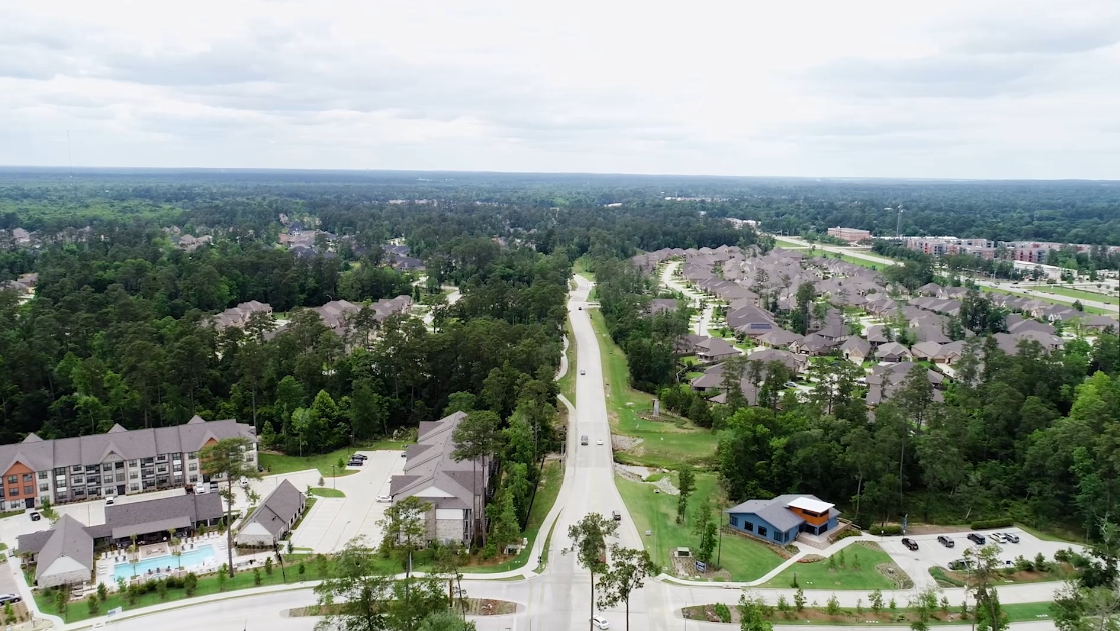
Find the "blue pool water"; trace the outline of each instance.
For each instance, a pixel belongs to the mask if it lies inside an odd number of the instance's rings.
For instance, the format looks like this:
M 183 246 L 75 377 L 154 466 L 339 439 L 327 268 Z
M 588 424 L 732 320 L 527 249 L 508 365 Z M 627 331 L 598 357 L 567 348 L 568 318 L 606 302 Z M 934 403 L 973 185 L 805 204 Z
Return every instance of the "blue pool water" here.
M 134 574 L 138 576 L 146 575 L 149 569 L 154 572 L 157 567 L 164 571 L 167 567 L 171 567 L 173 571 L 179 568 L 181 563 L 182 568 L 191 569 L 215 558 L 212 544 L 197 546 L 194 550 L 184 550 L 180 558 L 171 555 L 167 555 L 145 559 L 136 564 L 134 569 L 132 563 L 117 563 L 114 568 L 114 579 L 130 579 Z

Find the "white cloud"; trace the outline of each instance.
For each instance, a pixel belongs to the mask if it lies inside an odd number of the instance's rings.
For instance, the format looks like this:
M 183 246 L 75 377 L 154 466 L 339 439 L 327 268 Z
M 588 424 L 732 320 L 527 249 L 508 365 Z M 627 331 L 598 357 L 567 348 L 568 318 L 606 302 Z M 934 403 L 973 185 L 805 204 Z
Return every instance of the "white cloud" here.
M 98 2 L 21 3 L 6 7 L 0 27 L 0 164 L 66 164 L 65 133 L 70 130 L 75 164 L 89 166 L 364 168 L 705 173 L 742 175 L 1120 178 L 1120 149 L 1115 116 L 1120 98 L 1120 7 L 1110 0 L 1002 0 L 905 3 L 883 1 L 777 3 L 569 2 L 551 5 L 489 1 L 409 3 L 347 0 L 160 3 L 105 0 Z

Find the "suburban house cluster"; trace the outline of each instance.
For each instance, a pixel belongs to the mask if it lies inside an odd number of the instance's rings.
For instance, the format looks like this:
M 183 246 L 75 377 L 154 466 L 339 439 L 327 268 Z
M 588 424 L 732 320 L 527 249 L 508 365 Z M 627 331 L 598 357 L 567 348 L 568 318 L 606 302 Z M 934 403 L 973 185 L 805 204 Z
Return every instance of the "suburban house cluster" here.
M 410 446 L 405 454 L 405 465 L 402 474 L 393 476 L 390 487 L 390 495 L 394 502 L 410 497 L 418 497 L 432 506 L 427 515 L 428 539 L 444 543 L 455 542 L 469 543 L 477 531 L 484 527 L 482 505 L 489 478 L 480 460 L 456 461 L 452 455 L 454 448 L 452 436 L 456 427 L 467 415 L 462 412 L 457 412 L 436 422 L 420 422 L 417 444 Z
M 0 495 L 5 509 L 14 510 L 41 506 L 43 499 L 58 504 L 95 498 L 135 494 L 160 489 L 189 486 L 205 481 L 198 454 L 206 445 L 228 438 L 248 438 L 250 445 L 245 454 L 246 462 L 255 465 L 257 440 L 252 426 L 232 420 L 206 421 L 196 415 L 187 423 L 179 426 L 131 430 L 115 424 L 109 433 L 45 441 L 30 433 L 21 443 L 0 445 L 0 464 L 4 472 Z
M 748 405 L 758 405 L 761 368 L 777 361 L 793 375 L 804 376 L 815 361 L 848 361 L 864 369 L 858 383 L 865 391 L 865 403 L 872 409 L 894 396 L 908 378 L 917 373 L 929 380 L 934 400 L 941 401 L 974 332 L 958 329 L 955 341 L 948 334 L 969 290 L 930 283 L 910 293 L 892 286 L 876 271 L 835 258 L 807 258 L 799 251 L 775 248 L 766 253 L 723 246 L 712 249 L 666 249 L 635 256 L 631 261 L 637 268 L 651 274 L 669 259 L 682 260 L 678 277 L 716 306 L 708 326 L 713 335 L 691 334 L 678 337 L 676 351 L 680 355 L 694 355 L 702 373 L 690 379 L 690 386 L 714 404 L 725 404 L 733 380 L 725 379 L 726 359 L 745 354 L 748 375 L 738 379 L 740 392 Z M 1065 344 L 1057 323 L 1090 335 L 1120 324 L 1115 318 L 1094 315 L 1024 297 L 986 293 L 987 299 L 1011 312 L 1006 319 L 1007 331 L 992 336 L 1001 351 L 1018 355 L 1026 342 L 1051 351 Z M 783 496 L 770 500 L 752 500 L 729 511 L 729 527 L 782 544 L 805 532 L 814 537 L 836 526 L 837 511 L 830 505 L 810 496 Z M 806 336 L 781 328 L 782 314 L 796 308 L 798 287 L 813 284 L 816 296 Z M 650 302 L 648 310 L 651 315 L 679 308 L 677 299 L 658 298 Z M 977 240 L 960 243 L 953 247 L 992 247 Z M 855 233 L 834 234 L 839 238 L 857 238 Z M 715 331 L 730 333 L 734 337 L 717 337 Z

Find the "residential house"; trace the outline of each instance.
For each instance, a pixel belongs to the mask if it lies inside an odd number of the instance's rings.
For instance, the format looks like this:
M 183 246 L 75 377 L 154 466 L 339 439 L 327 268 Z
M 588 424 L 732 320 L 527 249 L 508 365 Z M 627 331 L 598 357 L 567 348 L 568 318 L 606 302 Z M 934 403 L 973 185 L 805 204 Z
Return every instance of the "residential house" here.
M 236 538 L 238 544 L 246 546 L 271 546 L 284 539 L 302 515 L 306 507 L 306 496 L 285 478 L 256 509 L 237 533 Z
M 773 348 L 785 348 L 796 342 L 800 341 L 803 336 L 787 331 L 781 329 L 777 329 L 760 336 L 756 340 L 759 344 Z
M 825 534 L 838 526 L 839 511 L 835 509 L 834 505 L 823 501 L 813 495 L 788 494 L 765 500 L 750 500 L 725 511 L 728 515 L 728 525 L 737 531 L 780 544 L 786 544 L 795 540 L 800 533 L 804 532 L 811 535 Z
M 907 361 L 897 363 L 878 365 L 872 368 L 871 374 L 867 377 L 868 393 L 864 399 L 868 406 L 875 406 L 888 399 L 895 394 L 914 369 L 923 371 L 933 388 L 933 400 L 940 402 L 944 400 L 942 389 L 945 377 L 940 373 L 911 362 Z
M 855 336 L 851 336 L 839 347 L 845 358 L 859 365 L 866 360 L 872 355 L 872 349 L 870 343 L 866 339 Z
M 790 348 L 796 352 L 812 356 L 822 355 L 827 353 L 837 346 L 836 342 L 830 339 L 827 339 L 815 333 L 806 336 L 799 341 L 792 344 Z
M 779 349 L 761 349 L 750 353 L 746 358 L 746 362 L 757 362 L 762 364 L 766 364 L 775 361 L 782 363 L 788 369 L 795 374 L 803 372 L 807 369 L 808 363 L 808 358 L 802 355 Z
M 956 341 L 941 345 L 936 353 L 931 358 L 935 364 L 940 364 L 951 365 L 959 359 L 963 353 L 965 345 L 965 341 Z
M 417 444 L 408 447 L 403 473 L 392 477 L 390 494 L 394 501 L 415 496 L 432 505 L 426 517 L 428 539 L 446 543 L 453 541 L 468 543 L 472 541 L 476 532 L 486 528 L 483 507 L 489 476 L 479 460 L 456 461 L 452 455 L 455 448 L 452 438 L 454 430 L 467 415 L 462 412 L 457 412 L 436 422 L 421 422 Z
M 708 362 L 719 361 L 740 354 L 739 350 L 722 338 L 706 338 L 696 344 L 696 355 L 698 360 L 702 362 Z
M 903 362 L 912 360 L 912 355 L 907 348 L 896 342 L 889 342 L 880 345 L 876 350 L 875 357 L 880 360 L 886 362 Z
M 941 348 L 941 344 L 934 342 L 920 342 L 914 344 L 910 349 L 912 355 L 914 359 L 922 359 L 932 361 L 934 357 L 938 355 Z
M 674 312 L 678 310 L 679 306 L 677 299 L 654 299 L 650 301 L 649 310 L 649 314 L 654 315 L 664 312 Z
M 126 495 L 165 488 L 182 487 L 207 480 L 200 467 L 199 451 L 207 445 L 223 439 L 239 437 L 249 439 L 249 448 L 245 454 L 246 463 L 257 463 L 256 438 L 253 427 L 233 420 L 206 421 L 197 416 L 184 425 L 130 431 L 116 424 L 108 433 L 53 440 L 43 440 L 31 433 L 21 443 L 0 445 L 0 467 L 3 472 L 0 499 L 5 510 L 15 510 L 37 507 L 45 498 L 56 504 L 107 496 Z

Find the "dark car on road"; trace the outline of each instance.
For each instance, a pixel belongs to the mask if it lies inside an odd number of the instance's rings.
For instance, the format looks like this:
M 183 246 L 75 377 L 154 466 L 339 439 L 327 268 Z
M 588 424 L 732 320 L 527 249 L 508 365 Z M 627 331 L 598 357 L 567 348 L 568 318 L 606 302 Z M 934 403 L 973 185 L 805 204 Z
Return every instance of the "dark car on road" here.
M 901 541 L 902 544 L 912 551 L 915 551 L 919 549 L 919 546 L 917 542 L 909 538 L 903 538 Z
M 942 535 L 937 537 L 937 541 L 944 546 L 948 548 L 952 548 L 955 546 L 955 542 L 950 538 L 946 536 Z
M 348 461 L 347 466 L 355 466 L 359 467 L 364 465 L 364 461 L 360 459 L 352 459 Z
M 976 533 L 970 533 L 966 536 L 969 540 L 978 545 L 984 545 L 986 540 L 984 536 Z

